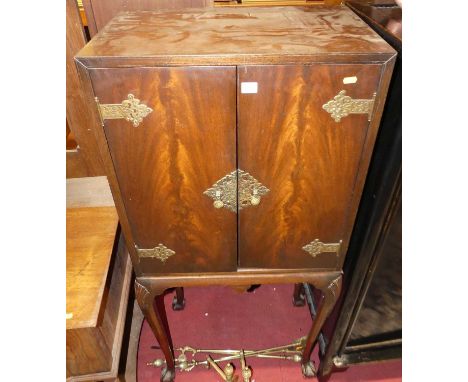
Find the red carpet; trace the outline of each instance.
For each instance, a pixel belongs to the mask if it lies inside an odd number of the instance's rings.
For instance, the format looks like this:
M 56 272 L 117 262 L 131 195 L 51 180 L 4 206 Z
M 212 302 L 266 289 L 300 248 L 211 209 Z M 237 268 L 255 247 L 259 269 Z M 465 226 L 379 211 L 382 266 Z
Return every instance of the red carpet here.
M 173 294 L 168 294 L 165 298 L 168 319 L 175 348 L 188 345 L 195 348 L 224 349 L 238 349 L 255 350 L 288 344 L 298 338 L 306 335 L 312 323 L 307 307 L 296 308 L 292 304 L 293 285 L 263 285 L 252 293 L 239 293 L 228 287 L 185 288 L 186 307 L 183 311 L 173 312 L 171 306 Z M 291 382 L 304 381 L 299 364 L 289 361 L 270 359 L 248 358 L 247 362 L 253 370 L 252 382 Z M 329 382 L 352 381 L 383 381 L 390 382 L 401 381 L 401 361 L 386 362 L 349 367 L 345 372 L 335 372 Z M 139 382 L 158 382 L 160 377 L 160 369 L 146 365 L 146 363 L 162 357 L 162 353 L 153 347 L 158 345 L 146 320 L 143 325 L 139 343 L 137 376 Z M 212 370 L 207 370 L 200 366 L 189 372 L 177 372 L 176 382 L 214 382 L 223 380 Z M 196 358 L 205 359 L 206 354 L 198 354 Z M 316 349 L 313 358 L 318 365 Z M 236 359 L 234 366 L 239 369 L 239 363 Z M 312 382 L 317 379 L 308 379 Z

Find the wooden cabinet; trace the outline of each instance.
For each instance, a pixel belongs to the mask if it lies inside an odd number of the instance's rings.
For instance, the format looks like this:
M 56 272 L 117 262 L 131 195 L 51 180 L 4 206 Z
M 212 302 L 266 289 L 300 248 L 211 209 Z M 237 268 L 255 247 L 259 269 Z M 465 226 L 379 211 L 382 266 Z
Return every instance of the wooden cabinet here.
M 78 67 L 89 96 L 96 99 L 95 117 L 97 137 L 136 274 L 136 295 L 165 353 L 167 365 L 161 380 L 173 380 L 176 366 L 161 297 L 167 288 L 211 284 L 249 285 L 253 283 L 310 282 L 323 291 L 323 302 L 309 334 L 303 355 L 303 370 L 306 377 L 315 374 L 309 359 L 319 328 L 339 295 L 342 268 L 379 123 L 395 52 L 369 28 L 346 8 L 286 8 L 220 9 L 126 13 L 115 18 L 76 56 Z M 152 308 L 153 298 L 157 298 L 157 315 Z

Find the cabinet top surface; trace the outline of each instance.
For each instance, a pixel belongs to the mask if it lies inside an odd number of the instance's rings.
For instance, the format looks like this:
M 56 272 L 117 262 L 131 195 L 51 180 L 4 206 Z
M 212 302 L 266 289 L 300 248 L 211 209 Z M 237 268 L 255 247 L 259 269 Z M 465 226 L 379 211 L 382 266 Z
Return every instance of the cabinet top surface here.
M 327 61 L 346 62 L 386 61 L 396 52 L 357 16 L 346 7 L 318 7 L 221 8 L 126 12 L 118 15 L 77 54 L 77 60 L 89 67 L 131 66 L 140 64 L 157 65 L 199 64 L 204 65 L 235 64 L 265 64 Z

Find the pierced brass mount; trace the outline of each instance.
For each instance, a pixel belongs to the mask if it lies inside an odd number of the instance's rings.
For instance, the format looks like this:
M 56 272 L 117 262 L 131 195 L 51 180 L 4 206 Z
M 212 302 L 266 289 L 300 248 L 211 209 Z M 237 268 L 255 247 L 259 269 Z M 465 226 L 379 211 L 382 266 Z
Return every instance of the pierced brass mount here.
M 170 257 L 176 254 L 175 251 L 172 250 L 168 248 L 164 245 L 160 243 L 155 247 L 151 249 L 141 249 L 137 247 L 136 248 L 138 254 L 140 258 L 156 258 L 160 260 L 161 262 L 165 263 L 166 260 Z
M 347 116 L 350 114 L 368 114 L 368 121 L 372 120 L 371 119 L 376 93 L 374 93 L 372 99 L 354 99 L 346 95 L 346 90 L 341 90 L 334 98 L 323 105 L 322 108 L 326 111 L 331 114 L 331 116 L 336 122 L 340 122 L 342 118 Z
M 225 176 L 219 180 L 210 188 L 202 193 L 214 200 L 213 205 L 216 208 L 227 208 L 233 212 L 249 206 L 255 206 L 259 204 L 263 195 L 267 194 L 270 190 L 262 184 L 249 173 L 242 170 L 238 169 Z
M 139 99 L 135 98 L 133 94 L 128 94 L 127 99 L 122 101 L 122 103 L 118 104 L 100 104 L 97 96 L 95 99 L 97 103 L 101 118 L 102 122 L 107 119 L 124 119 L 133 123 L 133 126 L 137 128 L 144 118 L 154 110 L 143 104 L 141 104 Z
M 320 239 L 316 239 L 311 242 L 303 247 L 302 248 L 303 250 L 307 252 L 314 258 L 318 255 L 322 253 L 328 252 L 331 253 L 336 253 L 337 257 L 338 255 L 339 257 L 340 249 L 342 243 L 341 239 L 339 243 L 324 243 L 319 240 Z

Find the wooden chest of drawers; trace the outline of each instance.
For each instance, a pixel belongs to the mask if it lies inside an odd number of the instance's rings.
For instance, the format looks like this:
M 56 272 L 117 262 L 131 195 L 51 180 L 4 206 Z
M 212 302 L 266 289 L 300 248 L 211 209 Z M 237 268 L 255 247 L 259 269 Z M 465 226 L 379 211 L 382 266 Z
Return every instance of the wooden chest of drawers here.
M 309 282 L 326 291 L 324 299 L 326 307 L 314 322 L 314 327 L 328 314 L 339 291 L 342 268 L 382 111 L 395 54 L 392 48 L 345 7 L 287 8 L 279 7 L 124 13 L 113 19 L 75 58 L 96 119 L 96 133 L 136 275 L 137 295 L 166 354 L 167 366 L 161 380 L 172 380 L 174 367 L 170 337 L 164 325 L 164 309 L 154 312 L 150 307 L 153 296 L 161 296 L 166 288 L 207 284 L 243 284 L 275 282 Z M 309 335 L 307 348 L 313 347 L 318 326 Z M 304 375 L 308 375 L 308 355 L 306 349 L 303 360 Z

